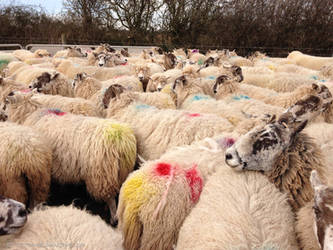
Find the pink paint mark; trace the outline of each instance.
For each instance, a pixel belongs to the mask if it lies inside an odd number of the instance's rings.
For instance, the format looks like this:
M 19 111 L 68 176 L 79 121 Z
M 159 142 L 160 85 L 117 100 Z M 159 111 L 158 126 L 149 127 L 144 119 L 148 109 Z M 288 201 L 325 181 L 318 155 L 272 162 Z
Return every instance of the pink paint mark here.
M 171 171 L 172 167 L 170 164 L 166 163 L 158 163 L 155 168 L 155 171 L 158 176 L 169 176 Z
M 58 116 L 62 116 L 66 114 L 66 112 L 62 112 L 61 110 L 57 109 L 48 109 L 47 112 L 47 114 L 53 114 Z
M 185 114 L 189 117 L 199 117 L 202 115 L 198 113 L 187 113 Z
M 194 49 L 193 48 L 192 53 L 198 53 L 200 51 L 198 49 Z
M 189 184 L 191 191 L 191 199 L 193 203 L 196 203 L 200 197 L 202 191 L 203 185 L 203 180 L 200 175 L 200 174 L 197 169 L 197 165 L 194 165 L 192 168 L 186 171 L 186 178 Z
M 224 149 L 231 147 L 235 142 L 236 140 L 233 138 L 223 138 L 217 141 L 220 146 Z
M 126 62 L 120 65 L 125 66 L 129 63 Z
M 19 91 L 22 93 L 28 93 L 32 91 L 29 89 L 24 89 Z
M 113 77 L 113 79 L 117 79 L 123 77 L 123 75 L 121 75 Z

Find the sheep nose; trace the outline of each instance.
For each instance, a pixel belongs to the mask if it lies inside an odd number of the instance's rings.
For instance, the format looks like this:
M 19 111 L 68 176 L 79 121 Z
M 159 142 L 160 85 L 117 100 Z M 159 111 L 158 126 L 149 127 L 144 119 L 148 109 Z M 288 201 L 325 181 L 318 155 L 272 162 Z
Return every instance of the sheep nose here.
M 125 63 L 126 62 L 129 60 L 125 59 Z
M 233 158 L 232 154 L 228 153 L 225 155 L 226 160 L 229 160 Z
M 27 212 L 26 209 L 22 208 L 21 208 L 18 213 L 19 216 L 22 217 L 26 217 L 27 216 Z
M 161 91 L 163 89 L 159 87 L 159 88 L 156 89 L 159 91 Z
M 102 67 L 104 65 L 100 63 L 99 66 L 100 67 Z
M 32 85 L 29 85 L 29 89 L 32 89 Z
M 139 79 L 141 82 L 144 78 L 145 77 L 139 77 Z

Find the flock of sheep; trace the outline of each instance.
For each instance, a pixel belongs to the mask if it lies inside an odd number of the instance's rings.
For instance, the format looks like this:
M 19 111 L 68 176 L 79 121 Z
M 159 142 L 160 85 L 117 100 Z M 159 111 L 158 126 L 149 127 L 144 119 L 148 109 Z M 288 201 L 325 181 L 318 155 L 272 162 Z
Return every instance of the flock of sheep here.
M 144 50 L 139 54 L 129 54 L 127 50 L 116 51 L 107 43 L 93 50 L 86 50 L 76 47 L 57 52 L 53 57 L 45 50 L 30 51 L 17 50 L 9 54 L 0 53 L 0 60 L 7 60 L 8 65 L 1 71 L 0 90 L 0 248 L 11 249 L 61 248 L 70 249 L 266 249 L 333 249 L 333 188 L 329 186 L 333 181 L 333 96 L 333 58 L 309 56 L 297 51 L 291 52 L 287 58 L 273 58 L 257 52 L 248 58 L 239 56 L 233 51 L 208 51 L 205 55 L 195 49 L 186 51 L 179 49 L 167 53 L 158 48 Z M 49 197 L 51 181 L 63 184 L 85 184 L 89 196 L 109 206 L 111 227 L 99 217 L 71 206 L 50 207 L 45 205 Z

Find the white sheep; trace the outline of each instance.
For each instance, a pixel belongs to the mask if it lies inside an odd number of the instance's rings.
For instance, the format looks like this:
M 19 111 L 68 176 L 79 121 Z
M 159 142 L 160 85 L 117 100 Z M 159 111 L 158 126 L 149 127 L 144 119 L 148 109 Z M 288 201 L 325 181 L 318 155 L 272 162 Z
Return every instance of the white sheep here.
M 32 94 L 23 94 L 15 92 L 10 95 L 6 98 L 6 112 L 8 116 L 8 120 L 29 126 L 39 131 L 48 139 L 53 151 L 52 178 L 61 183 L 77 183 L 84 181 L 88 191 L 96 200 L 100 200 L 106 202 L 110 209 L 112 226 L 116 223 L 115 213 L 116 209 L 115 197 L 119 190 L 122 183 L 133 169 L 136 158 L 136 140 L 132 130 L 128 125 L 108 119 L 75 115 L 56 110 L 41 108 L 40 105 L 32 100 Z
M 298 249 L 294 228 L 294 216 L 288 203 L 286 195 L 281 193 L 261 173 L 248 172 L 242 175 L 233 171 L 226 166 L 221 165 L 216 172 L 209 178 L 204 187 L 199 201 L 185 220 L 180 230 L 176 249 L 264 249 Z
M 97 216 L 92 215 L 84 211 L 78 209 L 72 206 L 62 206 L 60 207 L 41 207 L 33 211 L 28 217 L 28 221 L 20 234 L 12 235 L 5 240 L 2 240 L 0 235 L 0 240 L 4 248 L 27 250 L 40 248 L 53 249 L 61 248 L 68 249 L 80 249 L 84 250 L 97 249 L 122 250 L 121 242 L 122 244 L 121 234 L 117 231 L 109 226 Z
M 141 165 L 140 169 L 130 174 L 120 191 L 119 204 L 117 212 L 119 220 L 119 227 L 123 233 L 125 249 L 172 249 L 177 241 L 179 230 L 184 220 L 191 210 L 199 200 L 202 189 L 209 176 L 224 165 L 224 150 L 234 142 L 234 134 L 224 133 L 213 139 L 208 138 L 190 145 L 179 147 L 174 147 L 161 156 L 158 160 L 145 162 Z
M 124 93 L 120 94 L 114 90 L 113 97 L 109 104 L 107 112 L 107 117 L 128 123 L 133 127 L 138 143 L 138 154 L 145 159 L 156 159 L 168 149 L 175 146 L 192 144 L 192 142 L 224 132 L 231 131 L 233 128 L 232 124 L 225 119 L 211 114 L 201 114 L 169 109 L 164 110 L 160 110 L 154 107 L 136 101 L 131 95 L 131 93 Z
M 21 49 L 19 50 L 14 50 L 12 54 L 18 59 L 22 61 L 24 61 L 28 59 L 35 58 L 49 57 L 50 55 L 50 54 L 47 50 L 39 49 L 37 50 L 33 53 L 27 50 Z
M 39 203 L 47 201 L 51 179 L 52 155 L 52 149 L 42 134 L 28 127 L 9 122 L 0 122 L 0 138 L 1 142 L 0 149 L 0 194 L 21 202 L 32 208 Z M 6 114 L 3 120 L 7 119 Z
M 321 57 L 304 54 L 298 51 L 294 51 L 290 53 L 289 54 L 287 58 L 287 59 L 298 65 L 311 69 L 316 70 L 320 70 L 320 68 L 327 64 L 333 63 L 333 58 L 331 57 Z
M 97 107 L 93 102 L 82 98 L 77 98 L 65 97 L 57 95 L 34 94 L 31 99 L 39 103 L 44 107 L 46 108 L 57 109 L 74 114 L 80 115 L 91 116 L 102 117 L 103 115 Z
M 87 54 L 82 52 L 81 48 L 75 46 L 73 47 L 67 47 L 66 49 L 58 51 L 54 56 L 54 58 L 58 58 L 75 57 L 86 57 L 87 55 Z

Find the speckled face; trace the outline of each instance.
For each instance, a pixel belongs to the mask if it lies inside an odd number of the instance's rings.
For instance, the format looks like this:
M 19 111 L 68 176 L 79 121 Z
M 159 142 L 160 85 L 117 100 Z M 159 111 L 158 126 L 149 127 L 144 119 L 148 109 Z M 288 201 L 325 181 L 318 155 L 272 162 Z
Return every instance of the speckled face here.
M 291 131 L 287 128 L 277 123 L 271 123 L 264 126 L 256 127 L 240 138 L 233 146 L 226 150 L 226 163 L 231 167 L 237 170 L 247 170 L 270 171 L 276 159 L 289 144 Z
M 319 244 L 322 249 L 333 249 L 333 188 L 322 184 L 319 179 L 316 172 L 313 171 L 310 178 L 314 192 L 314 204 L 313 208 L 314 216 L 314 232 Z
M 24 226 L 27 220 L 27 212 L 25 208 L 25 205 L 21 203 L 14 200 L 5 198 L 1 196 L 0 197 L 0 236 L 3 235 L 7 235 L 16 233 L 18 230 Z

